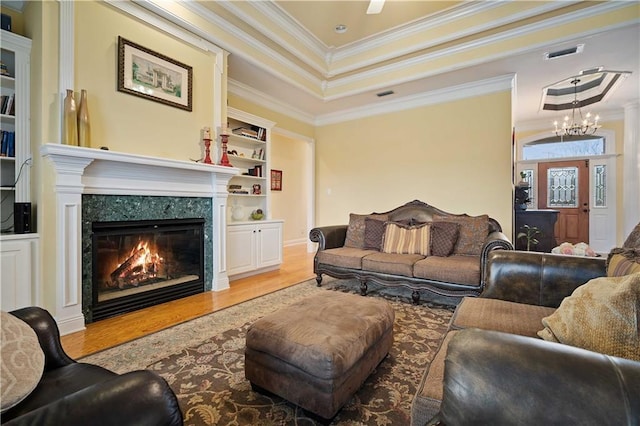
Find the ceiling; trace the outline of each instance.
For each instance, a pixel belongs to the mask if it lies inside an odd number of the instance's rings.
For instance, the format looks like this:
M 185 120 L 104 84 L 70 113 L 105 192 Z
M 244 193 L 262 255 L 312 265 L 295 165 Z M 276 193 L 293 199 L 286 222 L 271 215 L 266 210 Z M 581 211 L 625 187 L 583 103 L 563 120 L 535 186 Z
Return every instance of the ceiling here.
M 638 100 L 640 91 L 640 16 L 638 7 L 628 20 L 599 28 L 577 31 L 575 36 L 560 35 L 549 39 L 518 45 L 509 50 L 479 56 L 440 67 L 434 66 L 425 71 L 404 74 L 396 78 L 390 70 L 407 70 L 417 63 L 435 61 L 453 51 L 471 51 L 489 40 L 517 38 L 537 27 L 548 27 L 551 34 L 557 26 L 571 25 L 573 19 L 584 19 L 629 5 L 634 2 L 532 1 L 413 1 L 387 0 L 380 14 L 366 15 L 368 1 L 287 1 L 250 1 L 200 2 L 208 10 L 226 16 L 239 32 L 256 40 L 281 63 L 282 69 L 255 59 L 255 54 L 223 45 L 230 52 L 229 61 L 230 90 L 237 86 L 247 93 L 255 90 L 256 99 L 270 100 L 316 123 L 328 116 L 334 117 L 343 112 L 395 102 L 403 98 L 469 84 L 477 81 L 511 75 L 516 75 L 516 98 L 514 119 L 517 124 L 544 120 L 550 122 L 557 118 L 558 112 L 542 110 L 544 88 L 569 78 L 584 70 L 602 67 L 606 70 L 631 71 L 601 102 L 589 107 L 595 111 L 619 111 L 625 103 Z M 545 53 L 571 48 L 582 44 L 582 52 L 545 61 Z M 286 70 L 303 75 L 317 87 L 311 89 L 293 78 Z M 339 23 L 347 26 L 347 32 L 339 34 L 334 30 Z M 392 90 L 395 94 L 380 98 L 375 93 Z M 353 89 L 351 82 L 359 82 L 358 88 Z M 382 75 L 383 79 L 372 78 L 376 74 Z
M 640 3 L 636 0 L 597 1 L 539 1 L 519 0 L 485 1 L 387 0 L 380 14 L 367 15 L 368 0 L 321 1 L 313 0 L 193 0 L 178 2 L 181 6 L 232 35 L 228 42 L 218 35 L 201 34 L 230 53 L 228 65 L 229 89 L 305 121 L 317 124 L 345 116 L 352 111 L 384 110 L 385 105 L 397 105 L 422 94 L 426 97 L 452 89 L 468 90 L 475 83 L 515 75 L 514 121 L 518 128 L 554 121 L 561 112 L 544 110 L 546 89 L 567 81 L 582 71 L 601 67 L 607 71 L 628 71 L 602 100 L 588 107 L 606 117 L 605 110 L 618 115 L 623 106 L 640 98 Z M 544 55 L 580 46 L 580 53 L 547 60 Z M 137 0 L 142 7 L 170 8 L 164 0 Z M 3 0 L 3 5 L 22 10 L 23 1 Z M 535 35 L 537 31 L 546 35 L 523 42 L 521 37 Z M 346 32 L 336 34 L 335 27 L 340 24 L 347 26 Z M 393 90 L 393 95 L 378 97 L 376 93 Z M 504 48 L 491 51 L 488 46 L 500 44 Z M 625 11 L 623 17 L 609 17 L 621 10 Z M 451 59 L 444 65 L 439 64 L 443 59 Z

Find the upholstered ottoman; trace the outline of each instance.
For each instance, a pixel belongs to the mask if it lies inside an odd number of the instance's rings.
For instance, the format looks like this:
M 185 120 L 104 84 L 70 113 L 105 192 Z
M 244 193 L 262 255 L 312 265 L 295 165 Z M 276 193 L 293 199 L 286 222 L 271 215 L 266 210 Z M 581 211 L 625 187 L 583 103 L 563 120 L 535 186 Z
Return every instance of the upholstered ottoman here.
M 245 355 L 245 375 L 255 389 L 269 391 L 325 419 L 333 418 L 340 409 L 359 388 L 390 350 L 393 340 L 394 310 L 385 300 L 334 291 L 325 291 L 284 308 L 262 318 L 251 325 L 247 333 Z

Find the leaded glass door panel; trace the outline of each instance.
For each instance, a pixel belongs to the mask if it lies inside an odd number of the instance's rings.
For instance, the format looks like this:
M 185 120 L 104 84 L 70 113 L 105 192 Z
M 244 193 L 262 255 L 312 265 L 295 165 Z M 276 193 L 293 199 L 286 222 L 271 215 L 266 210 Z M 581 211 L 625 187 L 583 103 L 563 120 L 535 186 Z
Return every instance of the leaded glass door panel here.
M 558 244 L 565 242 L 575 243 L 582 242 L 589 243 L 589 165 L 588 160 L 579 160 L 575 161 L 566 161 L 538 163 L 538 183 L 539 205 L 541 209 L 559 210 L 558 219 L 555 226 L 555 237 Z

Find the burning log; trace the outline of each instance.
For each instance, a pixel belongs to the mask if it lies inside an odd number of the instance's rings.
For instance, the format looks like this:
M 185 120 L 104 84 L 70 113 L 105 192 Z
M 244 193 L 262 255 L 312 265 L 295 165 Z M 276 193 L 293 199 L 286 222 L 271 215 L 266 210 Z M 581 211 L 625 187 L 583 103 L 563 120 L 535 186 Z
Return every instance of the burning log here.
M 143 247 L 135 250 L 131 256 L 127 259 L 117 268 L 110 275 L 113 282 L 118 284 L 118 287 L 122 289 L 123 285 L 120 279 L 127 277 L 127 276 L 136 272 L 136 268 L 139 268 L 140 263 L 146 258 L 147 250 Z M 132 283 L 137 286 L 137 282 Z

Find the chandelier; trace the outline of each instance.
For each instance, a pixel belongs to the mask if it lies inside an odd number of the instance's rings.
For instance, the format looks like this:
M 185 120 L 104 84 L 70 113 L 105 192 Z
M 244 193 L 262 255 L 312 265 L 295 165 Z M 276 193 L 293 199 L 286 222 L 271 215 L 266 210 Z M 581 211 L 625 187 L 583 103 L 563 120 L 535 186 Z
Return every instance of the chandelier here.
M 599 116 L 596 115 L 591 122 L 592 116 L 590 112 L 583 117 L 579 102 L 577 98 L 577 87 L 581 80 L 575 77 L 571 82 L 574 86 L 574 99 L 572 103 L 572 110 L 571 117 L 566 115 L 561 125 L 557 120 L 553 123 L 555 128 L 554 131 L 557 136 L 576 136 L 591 135 L 596 133 L 597 129 L 602 126 L 598 124 Z

